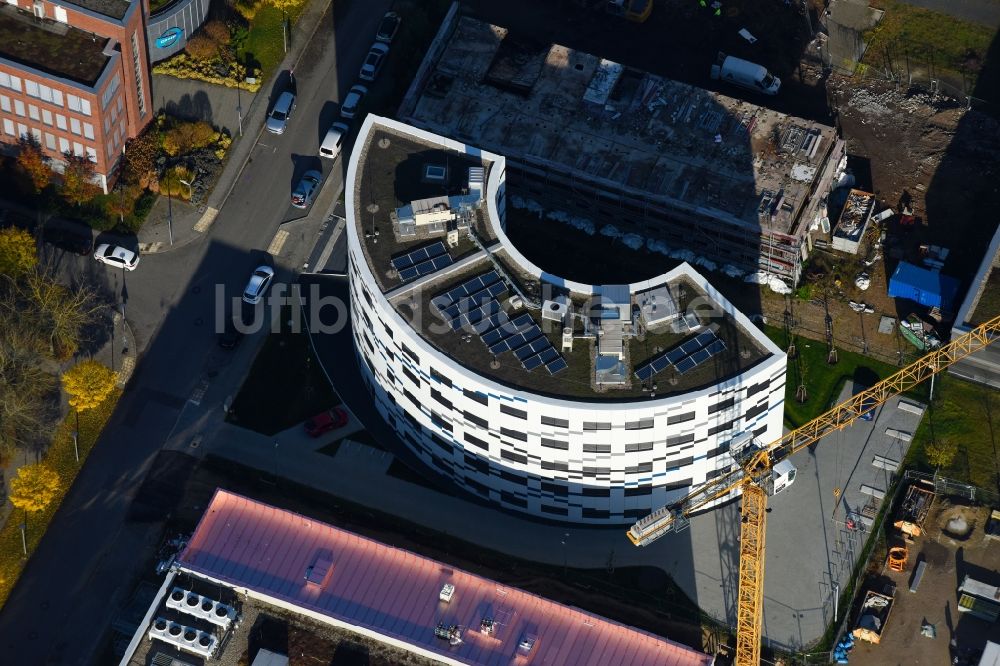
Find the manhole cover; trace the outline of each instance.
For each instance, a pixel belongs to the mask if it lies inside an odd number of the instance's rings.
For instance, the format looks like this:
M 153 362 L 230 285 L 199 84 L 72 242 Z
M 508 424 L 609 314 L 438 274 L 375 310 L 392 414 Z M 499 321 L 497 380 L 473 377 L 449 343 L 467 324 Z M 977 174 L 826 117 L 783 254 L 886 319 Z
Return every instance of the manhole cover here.
M 369 213 L 373 214 L 378 212 L 379 210 L 379 205 L 375 203 L 372 203 L 367 206 L 366 207 L 366 211 Z
M 381 137 L 378 142 L 378 146 L 383 149 L 387 148 L 391 145 L 391 141 L 385 137 Z

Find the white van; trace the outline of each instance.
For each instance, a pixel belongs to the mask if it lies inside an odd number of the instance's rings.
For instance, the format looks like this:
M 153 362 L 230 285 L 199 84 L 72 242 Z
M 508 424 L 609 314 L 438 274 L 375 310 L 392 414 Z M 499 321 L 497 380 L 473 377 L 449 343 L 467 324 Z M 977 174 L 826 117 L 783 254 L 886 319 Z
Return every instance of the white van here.
M 777 95 L 781 84 L 781 80 L 770 73 L 765 67 L 752 62 L 720 53 L 718 63 L 712 66 L 711 75 L 713 79 L 726 81 L 767 95 Z
M 340 122 L 336 122 L 331 125 L 321 145 L 319 151 L 320 156 L 329 159 L 336 159 L 339 155 L 342 149 L 343 144 L 346 139 L 349 128 L 345 123 Z

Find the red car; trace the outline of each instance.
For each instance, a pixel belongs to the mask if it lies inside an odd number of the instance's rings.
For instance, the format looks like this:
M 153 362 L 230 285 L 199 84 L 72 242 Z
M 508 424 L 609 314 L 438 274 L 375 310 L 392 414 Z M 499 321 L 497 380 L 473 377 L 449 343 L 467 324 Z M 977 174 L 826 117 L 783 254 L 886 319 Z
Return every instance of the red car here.
M 347 424 L 348 420 L 348 416 L 346 412 L 339 408 L 335 408 L 323 412 L 311 418 L 305 422 L 305 428 L 308 435 L 312 437 L 317 437 L 327 432 L 340 428 Z

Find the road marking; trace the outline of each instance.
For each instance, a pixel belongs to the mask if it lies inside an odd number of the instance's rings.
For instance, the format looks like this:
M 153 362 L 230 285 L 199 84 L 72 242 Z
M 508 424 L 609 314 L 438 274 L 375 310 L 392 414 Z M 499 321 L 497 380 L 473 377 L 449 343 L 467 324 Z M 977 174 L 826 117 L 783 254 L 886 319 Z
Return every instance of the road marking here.
M 158 252 L 165 243 L 157 241 L 152 243 L 139 243 L 139 250 L 140 254 L 149 254 Z
M 193 228 L 197 232 L 202 233 L 206 232 L 215 220 L 219 212 L 216 208 L 209 207 L 202 216 Z
M 199 384 L 193 392 L 188 400 L 191 403 L 196 406 L 200 406 L 202 400 L 208 388 L 210 383 L 208 379 L 202 379 Z
M 275 256 L 279 255 L 290 234 L 287 230 L 278 230 L 270 244 L 267 250 L 268 254 Z

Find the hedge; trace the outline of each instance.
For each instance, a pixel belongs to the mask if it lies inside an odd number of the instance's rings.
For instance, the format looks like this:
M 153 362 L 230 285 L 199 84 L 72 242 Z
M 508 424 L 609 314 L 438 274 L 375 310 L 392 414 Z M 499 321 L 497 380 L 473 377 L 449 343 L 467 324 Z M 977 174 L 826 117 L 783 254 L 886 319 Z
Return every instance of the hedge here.
M 29 556 L 34 552 L 79 471 L 104 428 L 122 394 L 121 389 L 116 389 L 100 407 L 80 414 L 80 431 L 78 444 L 81 462 L 76 463 L 72 438 L 72 433 L 76 423 L 76 415 L 72 411 L 55 431 L 51 444 L 42 461 L 59 474 L 61 481 L 61 491 L 47 510 L 29 516 L 26 539 Z M 0 531 L 0 608 L 5 604 L 17 581 L 26 563 L 22 548 L 20 525 L 24 518 L 24 512 L 14 508 Z

